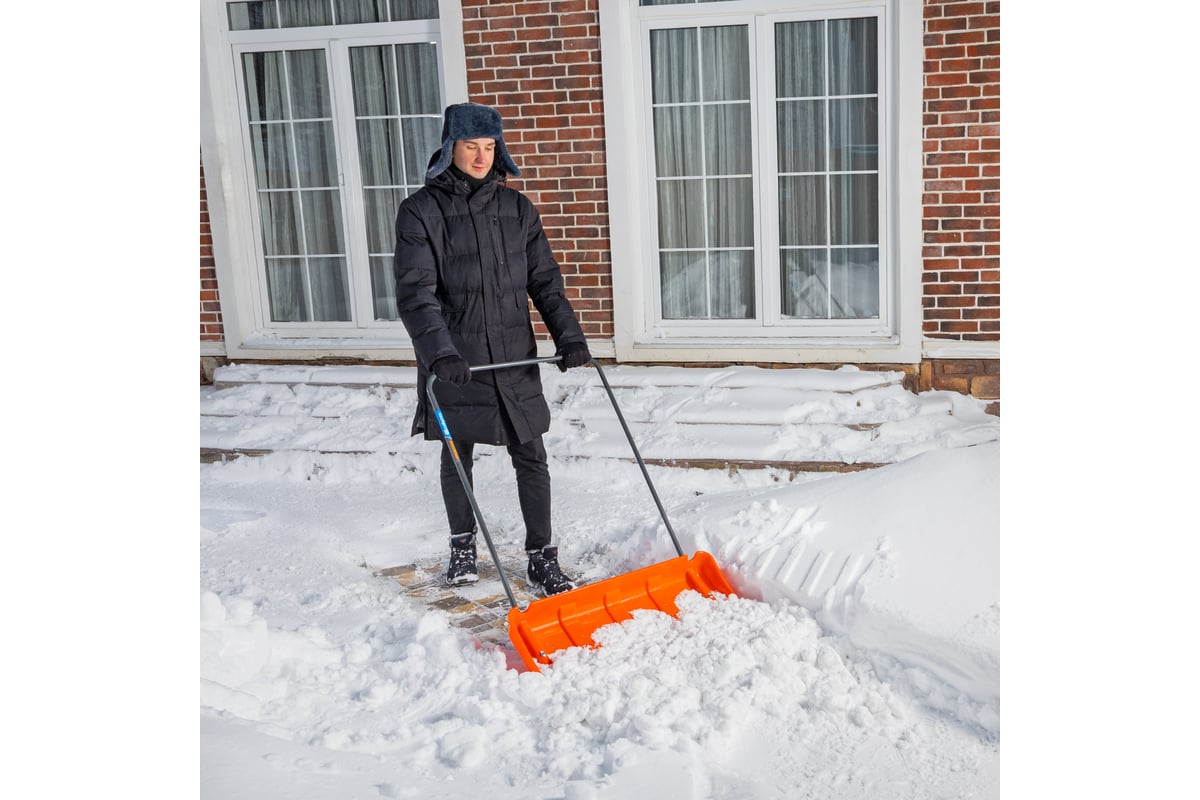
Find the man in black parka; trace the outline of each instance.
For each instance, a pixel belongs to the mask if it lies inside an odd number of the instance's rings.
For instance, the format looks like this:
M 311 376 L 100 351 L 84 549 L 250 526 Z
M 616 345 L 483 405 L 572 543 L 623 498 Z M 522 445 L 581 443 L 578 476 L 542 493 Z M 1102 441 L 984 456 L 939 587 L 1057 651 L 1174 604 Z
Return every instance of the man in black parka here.
M 591 362 L 583 332 L 565 295 L 562 276 L 532 201 L 505 184 L 507 175 L 520 175 L 505 146 L 499 112 L 481 104 L 461 103 L 445 109 L 441 149 L 432 155 L 423 188 L 403 200 L 397 212 L 394 268 L 398 313 L 412 340 L 418 365 L 418 406 L 411 433 L 439 441 L 439 428 L 423 391 L 430 371 L 438 377 L 434 389 L 469 479 L 475 443 L 506 446 L 512 460 L 525 527 L 529 580 L 548 595 L 575 588 L 557 563 L 557 547 L 551 544 L 550 480 L 542 434 L 548 431 L 550 419 L 537 365 L 471 373 L 469 366 L 534 359 L 537 352 L 527 297 L 532 300 L 554 340 L 561 370 Z M 446 579 L 452 584 L 477 581 L 474 515 L 448 449 L 443 442 L 440 481 L 450 529 L 450 561 Z

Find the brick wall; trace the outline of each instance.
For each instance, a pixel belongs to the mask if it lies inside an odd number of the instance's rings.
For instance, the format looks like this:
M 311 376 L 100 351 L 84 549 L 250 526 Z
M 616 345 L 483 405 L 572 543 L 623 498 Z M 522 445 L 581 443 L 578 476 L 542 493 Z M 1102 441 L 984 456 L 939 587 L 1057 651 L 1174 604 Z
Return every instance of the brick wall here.
M 206 194 L 203 165 L 200 169 L 200 341 L 221 342 L 224 338 L 222 321 L 218 298 L 217 280 Z
M 999 202 L 1000 162 L 1000 41 L 999 2 L 964 2 L 953 0 L 924 0 L 924 74 L 923 107 L 924 145 L 923 180 L 924 334 L 930 338 L 998 341 L 1000 337 L 1000 206 Z
M 561 267 L 568 294 L 587 338 L 606 339 L 613 337 L 611 262 L 607 200 L 598 5 L 596 0 L 504 3 L 462 0 L 468 95 L 472 101 L 499 108 L 504 118 L 506 144 L 522 174 L 509 183 L 530 197 L 541 213 L 545 231 Z M 539 320 L 535 327 L 542 336 L 545 331 Z

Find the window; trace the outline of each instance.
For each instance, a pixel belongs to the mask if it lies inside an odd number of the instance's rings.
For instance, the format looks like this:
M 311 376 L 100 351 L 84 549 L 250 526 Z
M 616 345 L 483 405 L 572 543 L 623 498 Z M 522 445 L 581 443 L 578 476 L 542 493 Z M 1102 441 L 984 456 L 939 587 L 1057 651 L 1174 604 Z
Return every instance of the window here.
M 752 319 L 756 316 L 751 85 L 748 25 L 691 28 L 666 28 L 650 30 L 651 93 L 662 317 L 666 319 Z
M 903 291 L 899 272 L 901 247 L 898 198 L 920 184 L 899 183 L 900 163 L 919 164 L 920 149 L 903 150 L 896 104 L 903 78 L 895 54 L 899 13 L 892 2 L 826 4 L 644 0 L 602 3 L 602 48 L 632 37 L 637 58 L 629 68 L 614 59 L 605 60 L 605 86 L 621 86 L 628 98 L 605 93 L 612 193 L 641 200 L 630 204 L 613 202 L 614 290 L 624 283 L 641 302 L 616 329 L 629 331 L 630 344 L 773 342 L 896 341 Z M 915 52 L 919 88 L 920 33 L 905 58 L 910 72 Z
M 878 320 L 881 305 L 879 208 L 880 204 L 877 19 L 873 16 L 799 21 L 755 17 L 744 24 L 648 28 L 650 67 L 650 118 L 654 148 L 660 312 L 662 320 L 747 320 L 774 327 L 802 320 Z M 776 238 L 755 228 L 756 197 L 761 207 L 758 217 L 777 215 Z M 774 169 L 755 169 L 755 148 L 776 153 Z M 775 108 L 755 119 L 755 107 L 768 104 Z
M 871 17 L 774 24 L 776 63 L 776 132 L 778 155 L 780 262 L 782 314 L 785 318 L 816 319 L 877 319 L 880 311 L 879 250 L 879 211 L 880 201 L 877 19 Z
M 423 185 L 426 162 L 439 145 L 445 94 L 437 3 L 377 0 L 267 0 L 226 4 L 236 68 L 254 235 L 260 326 L 285 335 L 321 335 L 325 330 L 398 328 L 391 262 L 395 210 L 402 199 Z

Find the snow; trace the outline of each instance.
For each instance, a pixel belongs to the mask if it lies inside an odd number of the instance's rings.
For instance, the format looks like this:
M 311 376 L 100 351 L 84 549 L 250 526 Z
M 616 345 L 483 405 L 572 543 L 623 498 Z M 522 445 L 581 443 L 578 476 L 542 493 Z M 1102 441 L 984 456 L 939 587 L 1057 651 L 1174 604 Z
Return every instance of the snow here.
M 201 389 L 201 446 L 274 450 L 271 454 L 202 465 L 200 472 L 200 790 L 204 798 L 476 797 L 513 798 L 998 798 L 1000 754 L 999 421 L 977 401 L 943 392 L 906 394 L 889 372 L 615 367 L 606 370 L 645 457 L 893 463 L 847 474 L 649 466 L 684 551 L 707 550 L 722 566 L 739 595 L 712 599 L 684 593 L 678 618 L 648 611 L 598 632 L 599 648 L 563 650 L 541 673 L 513 669 L 511 655 L 453 625 L 447 613 L 404 594 L 380 568 L 444 557 L 446 531 L 437 484 L 437 446 L 408 436 L 416 377 L 403 368 L 231 367 L 217 374 L 222 387 Z M 593 372 L 543 370 L 555 420 L 547 439 L 555 491 L 555 535 L 564 565 L 591 582 L 675 555 L 637 466 L 617 456 L 629 454 Z M 475 478 L 490 529 L 501 551 L 518 552 L 523 534 L 508 460 L 480 447 Z

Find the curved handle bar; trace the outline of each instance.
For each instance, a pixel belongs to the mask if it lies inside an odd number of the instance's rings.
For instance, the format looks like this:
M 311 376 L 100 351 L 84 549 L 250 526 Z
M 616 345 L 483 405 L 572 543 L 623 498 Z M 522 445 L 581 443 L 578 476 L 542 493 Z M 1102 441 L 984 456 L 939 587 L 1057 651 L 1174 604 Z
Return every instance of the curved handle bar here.
M 431 371 L 426 382 L 426 392 L 440 428 L 443 439 L 448 447 L 462 483 L 511 605 L 517 609 L 518 604 L 500 565 L 499 559 L 456 448 L 433 389 L 438 377 Z M 623 415 L 603 369 L 594 358 L 588 362 L 597 371 L 650 492 L 678 555 L 684 555 L 682 548 Z M 560 361 L 560 355 L 500 363 L 469 366 L 471 373 Z

